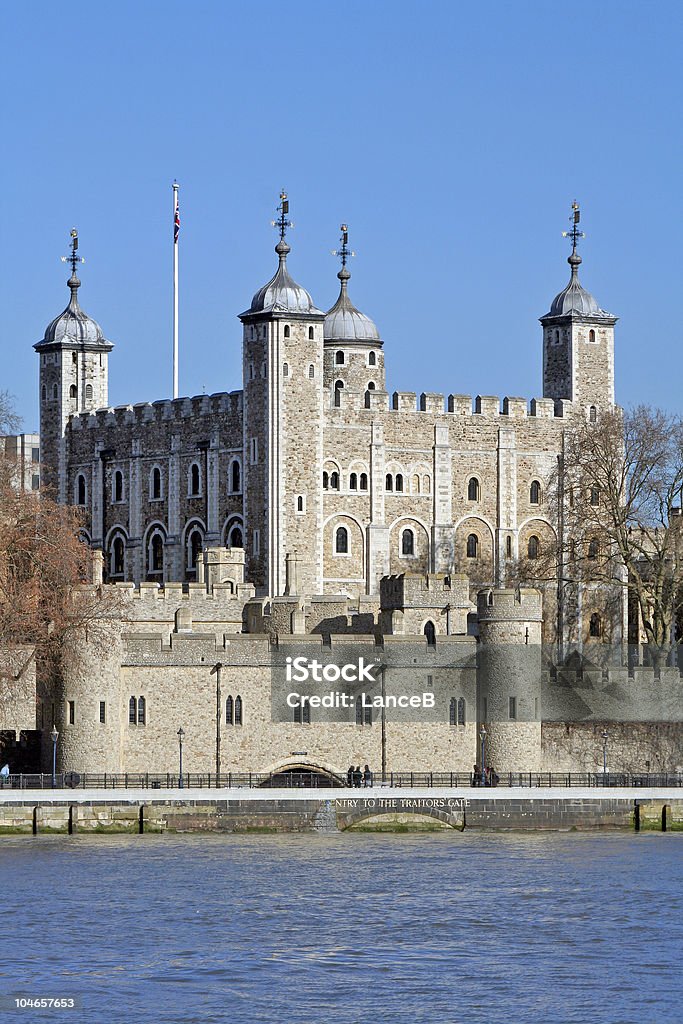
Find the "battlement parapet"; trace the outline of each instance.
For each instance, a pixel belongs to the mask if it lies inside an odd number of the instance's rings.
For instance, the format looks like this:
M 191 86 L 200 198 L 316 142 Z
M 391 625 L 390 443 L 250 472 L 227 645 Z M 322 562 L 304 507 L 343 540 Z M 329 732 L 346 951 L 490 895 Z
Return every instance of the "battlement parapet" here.
M 542 622 L 542 596 L 539 591 L 531 588 L 517 588 L 513 589 L 493 588 L 488 588 L 477 592 L 477 611 L 480 624 L 504 621 L 513 622 Z
M 414 413 L 418 416 L 425 414 L 436 417 L 453 415 L 484 419 L 507 420 L 524 419 L 549 420 L 565 418 L 571 414 L 574 409 L 573 403 L 566 400 L 555 400 L 547 398 L 533 398 L 529 400 L 523 397 L 511 396 L 500 397 L 478 395 L 473 399 L 471 395 L 450 394 L 446 397 L 439 393 L 421 393 L 418 401 L 416 393 L 395 391 L 391 396 L 385 391 L 374 390 L 362 391 L 349 386 L 337 391 L 331 387 L 327 389 L 329 408 L 357 412 L 365 410 L 387 412 Z
M 227 393 L 223 392 L 205 395 L 140 403 L 75 413 L 68 419 L 72 430 L 99 429 L 173 420 L 193 420 L 228 413 L 238 414 L 241 412 L 243 391 L 239 390 Z
M 422 607 L 450 604 L 459 607 L 470 607 L 469 592 L 469 580 L 465 574 L 444 574 L 402 573 L 383 577 L 380 581 L 380 607 L 385 610 L 415 605 Z

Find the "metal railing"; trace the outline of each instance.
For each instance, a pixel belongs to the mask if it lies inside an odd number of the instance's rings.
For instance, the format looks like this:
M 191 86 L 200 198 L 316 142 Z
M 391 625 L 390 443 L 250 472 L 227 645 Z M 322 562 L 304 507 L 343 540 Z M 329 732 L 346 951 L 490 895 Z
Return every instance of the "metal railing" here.
M 213 773 L 131 773 L 57 773 L 53 782 L 56 789 L 99 789 L 111 791 L 133 789 L 228 789 L 251 788 L 344 789 L 364 787 L 349 787 L 346 777 L 327 776 L 314 772 L 301 771 L 280 773 L 230 772 L 217 775 Z M 590 773 L 560 772 L 513 772 L 496 774 L 487 785 L 502 787 L 546 788 L 555 787 L 565 788 L 578 787 L 594 788 L 617 787 L 683 787 L 683 773 L 620 773 L 599 771 Z M 393 788 L 455 788 L 482 787 L 482 780 L 471 773 L 406 771 L 388 772 L 384 781 L 378 772 L 373 777 L 373 786 L 387 786 Z M 49 790 L 53 788 L 52 774 L 18 774 L 0 777 L 0 799 L 3 790 Z

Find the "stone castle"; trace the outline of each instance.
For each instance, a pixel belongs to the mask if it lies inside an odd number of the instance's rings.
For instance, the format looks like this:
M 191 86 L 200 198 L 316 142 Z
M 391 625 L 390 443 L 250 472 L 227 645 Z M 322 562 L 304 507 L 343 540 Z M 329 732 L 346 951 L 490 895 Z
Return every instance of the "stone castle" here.
M 244 377 L 240 391 L 109 408 L 108 361 L 113 345 L 80 306 L 74 245 L 69 303 L 35 346 L 40 361 L 41 483 L 88 513 L 87 541 L 102 554 L 102 578 L 125 594 L 126 617 L 104 656 L 82 645 L 57 690 L 39 692 L 39 729 L 61 724 L 61 765 L 88 771 L 171 770 L 179 724 L 188 735 L 188 771 L 212 771 L 222 730 L 229 733 L 222 769 L 264 771 L 308 763 L 332 774 L 359 760 L 377 760 L 377 728 L 351 710 L 347 720 L 323 723 L 294 712 L 290 722 L 272 720 L 270 688 L 274 649 L 289 644 L 309 652 L 351 642 L 373 649 L 388 673 L 409 667 L 439 693 L 439 721 L 392 724 L 386 754 L 391 769 L 467 770 L 478 757 L 478 728 L 488 722 L 491 762 L 503 770 L 595 765 L 593 739 L 578 753 L 543 716 L 543 705 L 554 705 L 553 722 L 567 720 L 554 695 L 542 694 L 541 642 L 569 641 L 576 647 L 625 640 L 624 605 L 603 629 L 600 593 L 589 586 L 572 609 L 562 607 L 561 587 L 538 591 L 511 586 L 513 566 L 563 539 L 545 496 L 567 432 L 579 416 L 594 421 L 614 404 L 614 330 L 616 321 L 579 282 L 575 227 L 568 282 L 542 317 L 543 395 L 528 402 L 525 398 L 386 392 L 384 343 L 374 322 L 353 305 L 349 293 L 347 229 L 342 226 L 339 298 L 325 314 L 288 271 L 287 198 L 281 195 L 277 269 L 241 316 Z M 615 708 L 607 697 L 616 679 L 598 676 L 579 719 L 589 724 Z M 632 738 L 623 757 L 639 763 L 648 744 Z M 216 673 L 223 703 L 216 718 Z M 675 757 L 669 744 L 661 760 Z

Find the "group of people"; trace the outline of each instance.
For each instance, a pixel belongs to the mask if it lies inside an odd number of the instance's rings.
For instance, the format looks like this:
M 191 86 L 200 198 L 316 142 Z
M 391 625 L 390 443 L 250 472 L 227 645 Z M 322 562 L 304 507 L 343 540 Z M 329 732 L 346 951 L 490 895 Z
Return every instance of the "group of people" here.
M 367 763 L 362 771 L 359 765 L 355 767 L 352 764 L 347 771 L 347 785 L 351 788 L 372 787 L 373 783 L 373 773 Z
M 478 764 L 474 764 L 472 776 L 472 786 L 489 786 L 494 787 L 498 785 L 499 781 L 499 776 L 489 765 L 482 769 Z

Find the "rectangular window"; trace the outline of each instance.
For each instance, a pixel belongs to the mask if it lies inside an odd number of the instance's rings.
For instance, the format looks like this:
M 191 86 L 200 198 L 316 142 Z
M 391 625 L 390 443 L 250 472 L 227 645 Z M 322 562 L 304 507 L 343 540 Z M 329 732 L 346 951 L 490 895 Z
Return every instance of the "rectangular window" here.
M 426 688 L 430 690 L 434 689 L 433 688 L 433 676 L 431 675 L 427 675 Z
M 251 464 L 258 464 L 258 438 L 251 438 L 250 451 L 250 458 Z
M 37 463 L 40 461 L 39 452 L 39 448 L 33 446 L 32 451 L 32 462 Z
M 40 479 L 39 474 L 32 474 L 32 482 L 31 486 L 34 491 L 39 489 Z
M 516 720 L 517 716 L 517 712 L 516 697 L 510 695 L 509 700 L 509 720 Z
M 75 722 L 75 701 L 68 701 L 68 720 L 70 725 L 73 725 Z
M 260 551 L 260 534 L 259 530 L 253 530 L 253 538 L 252 549 L 254 556 L 259 555 Z
M 103 725 L 106 721 L 106 705 L 104 701 L 99 701 L 99 720 Z

